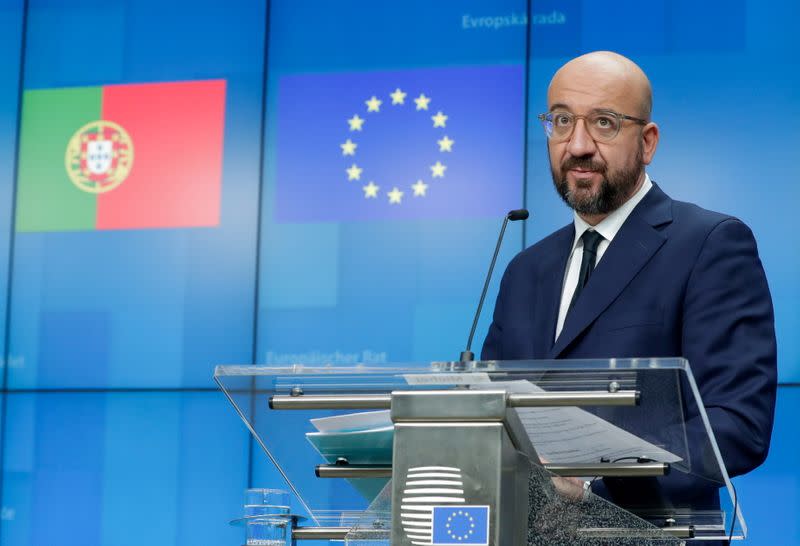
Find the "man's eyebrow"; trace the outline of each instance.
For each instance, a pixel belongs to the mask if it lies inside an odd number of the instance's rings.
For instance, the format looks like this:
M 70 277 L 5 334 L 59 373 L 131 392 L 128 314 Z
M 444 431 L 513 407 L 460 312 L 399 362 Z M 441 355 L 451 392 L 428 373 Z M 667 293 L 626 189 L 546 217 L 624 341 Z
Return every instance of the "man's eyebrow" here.
M 562 110 L 571 111 L 568 105 L 561 103 L 557 103 L 550 106 L 549 111 L 551 112 L 557 110 Z M 603 113 L 616 112 L 611 108 L 594 108 L 589 112 L 594 113 Z

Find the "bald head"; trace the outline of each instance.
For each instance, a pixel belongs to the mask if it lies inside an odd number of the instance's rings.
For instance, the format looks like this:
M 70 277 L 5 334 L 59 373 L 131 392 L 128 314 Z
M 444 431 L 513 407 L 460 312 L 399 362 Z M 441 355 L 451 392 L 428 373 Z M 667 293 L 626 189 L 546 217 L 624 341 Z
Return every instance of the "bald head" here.
M 610 51 L 597 51 L 580 56 L 568 62 L 559 69 L 552 79 L 548 91 L 548 103 L 551 108 L 561 91 L 567 90 L 588 95 L 604 94 L 612 101 L 617 104 L 616 108 L 628 107 L 623 112 L 649 121 L 652 109 L 652 90 L 649 80 L 641 68 L 628 58 Z M 608 107 L 615 107 L 610 103 Z

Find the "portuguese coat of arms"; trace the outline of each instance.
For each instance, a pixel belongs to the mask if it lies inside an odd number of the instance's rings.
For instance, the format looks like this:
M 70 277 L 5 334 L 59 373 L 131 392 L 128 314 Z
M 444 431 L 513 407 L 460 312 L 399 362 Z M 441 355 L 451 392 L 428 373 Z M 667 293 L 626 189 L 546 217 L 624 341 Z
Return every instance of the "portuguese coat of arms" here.
M 117 187 L 128 177 L 133 164 L 134 151 L 132 140 L 123 127 L 111 121 L 99 120 L 85 125 L 73 134 L 67 146 L 65 157 L 65 166 L 70 179 L 80 190 L 91 193 L 104 193 Z

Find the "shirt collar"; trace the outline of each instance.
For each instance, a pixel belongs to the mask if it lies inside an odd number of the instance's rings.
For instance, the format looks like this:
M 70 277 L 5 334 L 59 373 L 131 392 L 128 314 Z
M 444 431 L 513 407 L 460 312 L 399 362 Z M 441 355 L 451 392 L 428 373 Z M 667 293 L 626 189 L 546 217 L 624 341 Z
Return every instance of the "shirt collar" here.
M 642 185 L 634 195 L 595 226 L 592 226 L 582 219 L 577 212 L 574 212 L 575 238 L 573 242 L 573 249 L 575 248 L 583 233 L 589 229 L 593 229 L 599 233 L 610 243 L 632 211 L 644 197 L 653 186 L 648 174 L 645 172 L 645 179 Z

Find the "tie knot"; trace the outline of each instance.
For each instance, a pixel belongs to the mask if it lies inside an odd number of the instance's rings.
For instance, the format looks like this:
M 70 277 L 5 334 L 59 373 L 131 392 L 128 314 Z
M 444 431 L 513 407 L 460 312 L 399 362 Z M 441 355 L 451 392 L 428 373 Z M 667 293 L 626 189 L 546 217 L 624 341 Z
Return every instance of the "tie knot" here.
M 584 252 L 596 253 L 599 244 L 604 238 L 602 235 L 595 231 L 591 230 L 587 230 L 582 234 L 581 238 L 583 242 Z

